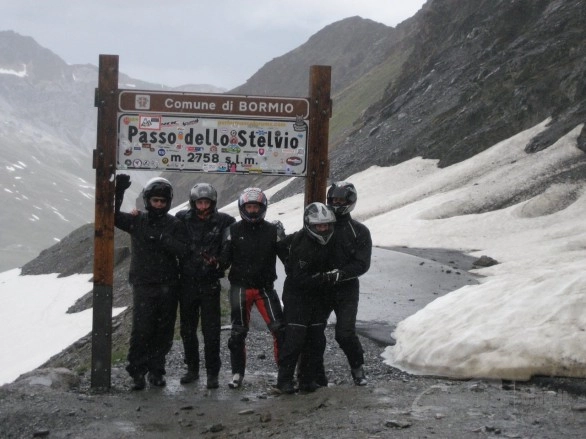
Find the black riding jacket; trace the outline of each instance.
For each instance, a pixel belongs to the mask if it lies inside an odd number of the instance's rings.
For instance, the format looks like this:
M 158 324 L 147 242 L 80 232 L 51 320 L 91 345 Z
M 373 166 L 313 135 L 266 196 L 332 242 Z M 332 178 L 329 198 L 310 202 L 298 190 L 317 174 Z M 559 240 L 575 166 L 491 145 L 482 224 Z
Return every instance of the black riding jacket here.
M 345 278 L 349 279 L 356 278 L 367 272 L 370 267 L 372 250 L 372 242 L 369 229 L 361 223 L 351 218 L 350 214 L 339 216 L 335 224 L 335 231 L 332 240 L 332 245 L 334 249 L 332 255 L 333 267 L 344 272 Z
M 217 266 L 212 264 L 208 264 L 204 259 L 204 255 L 208 258 L 213 257 L 219 260 L 222 246 L 222 241 L 230 225 L 234 223 L 235 219 L 231 216 L 227 214 L 219 212 L 215 212 L 205 219 L 201 219 L 193 209 L 178 212 L 176 216 L 185 224 L 189 238 L 190 253 L 181 261 L 181 269 L 182 277 L 214 280 L 224 277 L 224 272 L 227 267 L 221 264 Z
M 254 223 L 242 220 L 230 225 L 229 232 L 225 236 L 222 248 L 221 263 L 225 265 L 231 265 L 228 277 L 231 283 L 248 288 L 271 288 L 277 277 L 275 265 L 277 255 L 283 262 L 286 255 L 286 248 L 280 235 L 277 226 L 264 220 Z
M 284 283 L 284 294 L 320 294 L 320 289 L 324 289 L 322 278 L 316 275 L 329 271 L 332 268 L 331 263 L 331 240 L 327 245 L 322 245 L 310 237 L 306 229 L 302 229 L 286 237 L 289 244 L 289 249 L 287 259 L 285 265 L 285 271 L 287 276 Z
M 115 226 L 131 235 L 131 261 L 129 273 L 129 282 L 134 285 L 147 284 L 176 284 L 179 279 L 179 273 L 178 258 L 182 257 L 188 252 L 187 238 L 184 224 L 169 213 L 159 217 L 149 212 L 140 212 L 137 216 L 117 210 L 115 214 Z

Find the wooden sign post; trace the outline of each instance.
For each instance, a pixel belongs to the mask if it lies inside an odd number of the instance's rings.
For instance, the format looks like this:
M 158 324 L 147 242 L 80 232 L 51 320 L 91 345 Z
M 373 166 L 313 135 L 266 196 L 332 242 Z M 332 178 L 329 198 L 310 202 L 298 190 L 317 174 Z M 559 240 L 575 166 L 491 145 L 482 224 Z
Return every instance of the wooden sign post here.
M 118 79 L 118 56 L 110 55 L 100 55 L 99 72 L 99 83 L 95 98 L 95 105 L 98 109 L 97 136 L 97 143 L 93 159 L 93 166 L 96 171 L 94 252 L 92 352 L 91 369 L 91 387 L 95 389 L 109 389 L 111 385 L 112 308 L 113 298 L 114 224 L 114 202 L 116 159 L 116 142 L 117 134 L 116 119 Z
M 305 196 L 304 200 L 305 206 L 313 202 L 325 202 L 327 181 L 329 174 L 328 146 L 329 138 L 329 120 L 332 115 L 332 102 L 330 97 L 331 83 L 331 66 L 311 66 L 309 83 L 310 91 L 310 109 L 309 130 L 307 179 L 305 185 Z

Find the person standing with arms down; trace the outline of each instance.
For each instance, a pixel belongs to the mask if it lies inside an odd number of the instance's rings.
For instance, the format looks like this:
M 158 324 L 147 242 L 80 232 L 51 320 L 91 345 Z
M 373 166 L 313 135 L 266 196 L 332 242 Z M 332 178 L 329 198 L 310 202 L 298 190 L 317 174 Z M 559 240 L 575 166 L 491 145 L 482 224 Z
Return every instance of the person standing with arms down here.
M 221 262 L 231 266 L 228 278 L 230 282 L 231 334 L 228 343 L 231 359 L 232 379 L 229 383 L 229 387 L 235 389 L 241 387 L 245 373 L 246 361 L 246 352 L 245 341 L 249 330 L 250 312 L 254 304 L 273 335 L 275 360 L 278 364 L 278 354 L 284 331 L 283 315 L 280 300 L 274 288 L 274 282 L 277 277 L 275 264 L 277 255 L 283 260 L 287 247 L 282 243 L 285 238 L 283 228 L 264 220 L 268 204 L 266 196 L 260 188 L 246 188 L 239 197 L 238 204 L 241 220 L 230 226 L 229 232 L 225 237 L 223 244 Z
M 179 379 L 182 384 L 191 383 L 199 378 L 199 345 L 197 330 L 200 317 L 204 343 L 205 364 L 207 375 L 207 389 L 219 388 L 218 377 L 221 365 L 220 354 L 221 319 L 220 293 L 221 288 L 219 279 L 223 277 L 226 267 L 218 262 L 223 238 L 229 226 L 236 221 L 232 216 L 217 211 L 217 192 L 213 186 L 207 183 L 198 183 L 191 188 L 189 200 L 190 210 L 177 212 L 176 216 L 184 222 L 189 237 L 190 251 L 189 255 L 181 261 L 181 288 L 179 298 L 180 332 L 184 348 L 184 361 L 187 366 L 187 373 Z
M 172 347 L 177 310 L 179 273 L 178 258 L 184 256 L 188 250 L 184 225 L 177 219 L 168 213 L 173 197 L 173 189 L 168 180 L 159 177 L 149 180 L 143 190 L 143 201 L 146 212 L 125 213 L 120 211 L 125 190 L 131 185 L 130 178 L 127 174 L 116 175 L 115 205 L 115 226 L 131 235 L 131 259 L 129 273 L 129 280 L 133 290 L 133 312 L 127 370 L 133 380 L 133 390 L 142 390 L 146 387 L 145 373 L 151 385 L 159 387 L 166 385 L 164 377 L 166 356 Z
M 332 285 L 329 295 L 329 308 L 328 317 L 332 310 L 336 314 L 335 339 L 347 357 L 351 370 L 353 381 L 358 386 L 366 385 L 367 381 L 363 366 L 364 362 L 363 349 L 356 332 L 356 321 L 359 299 L 359 282 L 358 277 L 367 272 L 370 267 L 372 250 L 372 242 L 369 229 L 361 223 L 351 218 L 350 212 L 354 209 L 357 201 L 357 192 L 353 184 L 345 181 L 340 181 L 332 184 L 328 190 L 326 198 L 328 207 L 332 209 L 336 217 L 335 231 L 332 240 L 333 251 L 332 266 L 336 269 L 329 273 Z M 317 384 L 327 387 L 327 378 L 323 369 L 323 349 L 321 359 L 321 370 L 318 376 Z M 323 345 L 325 350 L 325 339 Z
M 322 342 L 327 322 L 328 310 L 325 301 L 330 280 L 329 265 L 332 256 L 330 243 L 336 220 L 334 213 L 322 203 L 316 202 L 308 205 L 304 210 L 303 229 L 286 238 L 290 243 L 288 256 L 285 265 L 286 276 L 283 292 L 284 313 L 286 322 L 285 339 L 280 352 L 277 390 L 282 393 L 295 393 L 293 380 L 297 362 L 303 349 L 305 359 L 299 365 L 299 390 L 314 391 L 321 386 L 316 383 L 317 373 L 320 369 L 322 356 Z M 332 279 L 338 274 L 333 272 Z

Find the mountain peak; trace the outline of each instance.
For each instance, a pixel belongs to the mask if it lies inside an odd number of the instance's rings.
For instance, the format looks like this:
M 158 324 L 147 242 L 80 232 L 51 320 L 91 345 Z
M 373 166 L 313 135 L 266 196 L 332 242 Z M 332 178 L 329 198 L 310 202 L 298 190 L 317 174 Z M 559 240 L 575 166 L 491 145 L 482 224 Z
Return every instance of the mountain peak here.
M 14 76 L 25 77 L 35 81 L 54 81 L 59 82 L 64 79 L 71 79 L 71 73 L 68 65 L 58 56 L 48 49 L 41 46 L 31 37 L 23 36 L 11 30 L 7 31 L 0 31 L 0 70 L 6 72 L 15 72 Z

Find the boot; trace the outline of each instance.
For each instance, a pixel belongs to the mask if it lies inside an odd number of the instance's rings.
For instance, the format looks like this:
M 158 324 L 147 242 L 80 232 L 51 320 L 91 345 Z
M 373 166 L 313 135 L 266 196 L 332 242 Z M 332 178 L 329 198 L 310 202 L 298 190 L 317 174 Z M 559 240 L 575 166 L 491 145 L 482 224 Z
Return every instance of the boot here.
M 146 386 L 146 382 L 144 374 L 138 373 L 132 377 L 133 379 L 133 383 L 132 390 L 140 391 L 138 390 L 144 390 Z
M 315 381 L 319 386 L 324 387 L 328 387 L 328 378 L 323 363 L 319 363 L 316 367 L 316 374 Z
M 207 383 L 206 385 L 207 389 L 217 389 L 219 386 L 218 375 L 209 375 L 211 374 L 207 375 Z
M 162 387 L 166 385 L 166 381 L 162 375 L 150 372 L 149 371 L 148 377 L 149 383 L 154 386 L 158 387 Z
M 310 393 L 314 392 L 321 387 L 316 381 L 313 381 L 309 382 L 300 382 L 299 385 L 299 390 L 303 392 L 307 392 Z
M 323 375 L 318 375 L 315 380 L 315 383 L 321 387 L 328 387 L 328 379 L 326 375 L 325 374 Z
M 352 369 L 352 374 L 353 380 L 355 385 L 360 386 L 365 386 L 367 385 L 367 381 L 363 368 L 362 364 L 361 366 L 357 367 L 359 368 Z
M 199 379 L 199 374 L 197 370 L 190 368 L 189 367 L 187 373 L 180 378 L 180 383 L 182 384 L 186 384 L 191 383 Z
M 286 381 L 278 381 L 276 387 L 279 393 L 284 394 L 294 394 L 295 392 L 296 391 L 292 381 L 288 380 Z
M 238 373 L 237 373 L 233 375 L 232 381 L 228 383 L 228 386 L 233 389 L 241 388 L 243 380 L 243 375 L 241 375 Z

